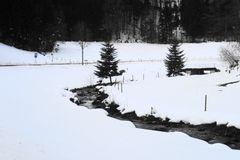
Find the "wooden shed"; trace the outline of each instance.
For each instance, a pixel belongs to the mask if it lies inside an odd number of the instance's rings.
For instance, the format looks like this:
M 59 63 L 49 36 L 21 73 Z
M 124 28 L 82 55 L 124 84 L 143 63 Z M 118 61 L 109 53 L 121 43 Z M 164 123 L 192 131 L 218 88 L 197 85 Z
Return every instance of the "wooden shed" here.
M 184 72 L 190 75 L 200 75 L 209 74 L 217 72 L 220 72 L 220 70 L 214 67 L 210 68 L 206 68 L 208 67 L 204 68 L 186 68 L 181 71 Z

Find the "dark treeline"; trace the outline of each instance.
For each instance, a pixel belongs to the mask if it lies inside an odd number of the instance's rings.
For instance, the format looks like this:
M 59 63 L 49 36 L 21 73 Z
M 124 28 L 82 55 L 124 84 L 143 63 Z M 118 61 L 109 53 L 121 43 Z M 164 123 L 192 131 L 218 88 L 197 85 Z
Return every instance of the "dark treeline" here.
M 201 40 L 201 41 L 206 40 L 220 41 L 227 40 L 239 40 L 240 22 L 240 0 L 182 0 L 181 7 L 181 23 L 188 37 L 192 39 L 190 41 Z
M 60 40 L 78 40 L 83 37 L 87 40 L 101 40 L 98 38 L 102 37 L 101 32 L 97 31 L 101 29 L 100 25 L 103 15 L 102 6 L 102 2 L 95 0 L 6 0 L 5 2 L 1 1 L 0 10 L 0 41 L 17 47 L 22 48 L 29 50 L 47 51 L 51 50 L 55 41 Z M 86 35 L 90 33 L 92 35 Z
M 89 41 L 103 41 L 110 40 L 126 42 L 136 42 L 140 41 L 154 43 L 168 43 L 174 36 L 183 41 L 225 40 L 236 40 L 239 30 L 240 0 L 2 0 L 0 6 L 0 41 L 13 46 L 29 50 L 36 50 L 41 52 L 52 50 L 53 46 L 56 41 L 62 41 L 71 40 L 76 41 L 80 40 Z

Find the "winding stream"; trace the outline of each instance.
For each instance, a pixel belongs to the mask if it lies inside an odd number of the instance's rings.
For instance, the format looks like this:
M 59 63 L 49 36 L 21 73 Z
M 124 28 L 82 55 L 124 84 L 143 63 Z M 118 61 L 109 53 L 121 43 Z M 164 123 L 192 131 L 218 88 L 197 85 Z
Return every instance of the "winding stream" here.
M 76 95 L 72 98 L 70 100 L 77 105 L 86 107 L 90 109 L 102 108 L 108 112 L 108 116 L 122 120 L 127 120 L 132 122 L 137 128 L 153 130 L 167 132 L 182 132 L 192 137 L 200 139 L 205 141 L 211 144 L 217 143 L 221 143 L 226 145 L 233 149 L 236 149 L 240 150 L 240 129 L 233 127 L 227 127 L 227 125 L 217 125 L 217 123 L 204 124 L 198 125 L 194 125 L 180 121 L 181 122 L 170 122 L 170 119 L 163 120 L 162 118 L 155 117 L 151 115 L 141 116 L 142 117 L 137 116 L 135 112 L 133 112 L 122 114 L 118 109 L 119 105 L 114 103 L 109 104 L 103 101 L 109 96 L 97 89 L 97 85 L 93 86 L 90 86 L 82 88 L 70 90 Z

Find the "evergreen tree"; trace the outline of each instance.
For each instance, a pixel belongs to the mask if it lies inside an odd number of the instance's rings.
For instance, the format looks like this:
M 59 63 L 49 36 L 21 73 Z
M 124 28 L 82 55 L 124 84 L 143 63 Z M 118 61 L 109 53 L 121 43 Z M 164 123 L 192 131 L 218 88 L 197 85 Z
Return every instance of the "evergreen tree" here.
M 106 42 L 102 45 L 105 47 L 101 48 L 101 60 L 98 61 L 96 66 L 97 70 L 95 71 L 95 75 L 99 77 L 100 78 L 109 78 L 110 80 L 111 85 L 112 83 L 112 77 L 115 76 L 121 75 L 124 72 L 120 71 L 119 73 L 118 68 L 118 64 L 119 60 L 116 60 L 116 50 L 113 45 L 110 42 Z
M 183 51 L 180 50 L 180 45 L 178 41 L 177 40 L 173 40 L 171 44 L 170 43 L 169 53 L 166 58 L 165 61 L 165 65 L 167 68 L 167 77 L 174 76 L 182 75 L 182 70 L 184 67 L 184 62 L 185 64 L 184 58 L 185 60 L 184 56 Z

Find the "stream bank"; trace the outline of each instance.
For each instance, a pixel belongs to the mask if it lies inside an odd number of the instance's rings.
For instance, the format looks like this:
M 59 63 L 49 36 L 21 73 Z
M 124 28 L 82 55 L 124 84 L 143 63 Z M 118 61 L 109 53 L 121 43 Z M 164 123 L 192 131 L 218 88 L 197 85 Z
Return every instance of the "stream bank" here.
M 81 88 L 71 90 L 76 96 L 70 99 L 71 101 L 79 106 L 83 106 L 92 109 L 101 108 L 108 112 L 108 116 L 121 120 L 127 120 L 132 122 L 135 126 L 137 128 L 153 130 L 167 132 L 182 132 L 192 137 L 203 140 L 211 144 L 217 143 L 221 143 L 226 145 L 233 149 L 237 149 L 240 150 L 240 129 L 233 127 L 229 127 L 226 125 L 217 125 L 217 123 L 203 124 L 197 125 L 193 125 L 189 123 L 185 123 L 181 121 L 179 122 L 171 122 L 169 118 L 163 119 L 152 115 L 138 116 L 135 112 L 123 113 L 118 109 L 119 105 L 113 102 L 111 103 L 106 102 L 105 99 L 108 98 L 108 95 L 98 89 L 101 85 L 92 85 L 94 86 L 89 86 Z

